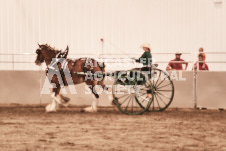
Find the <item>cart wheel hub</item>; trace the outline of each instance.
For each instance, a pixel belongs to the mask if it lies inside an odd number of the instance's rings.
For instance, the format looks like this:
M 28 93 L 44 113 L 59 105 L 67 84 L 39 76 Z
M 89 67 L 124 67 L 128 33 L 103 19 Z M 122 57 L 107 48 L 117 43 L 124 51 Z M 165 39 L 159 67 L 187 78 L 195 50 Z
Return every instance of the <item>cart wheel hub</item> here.
M 130 94 L 135 94 L 136 92 L 136 91 L 132 86 L 130 89 Z

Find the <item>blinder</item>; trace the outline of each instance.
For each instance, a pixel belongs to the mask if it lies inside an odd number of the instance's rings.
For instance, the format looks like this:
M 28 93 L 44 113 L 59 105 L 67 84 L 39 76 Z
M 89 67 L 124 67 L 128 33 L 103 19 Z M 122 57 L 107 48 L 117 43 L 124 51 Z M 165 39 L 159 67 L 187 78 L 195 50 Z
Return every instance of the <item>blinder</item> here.
M 44 60 L 41 56 L 40 53 L 41 55 L 41 49 L 37 49 L 36 51 L 37 57 L 35 62 L 41 63 L 45 61 Z
M 36 51 L 36 55 L 37 53 L 39 55 L 41 52 L 40 48 L 39 50 L 38 48 Z

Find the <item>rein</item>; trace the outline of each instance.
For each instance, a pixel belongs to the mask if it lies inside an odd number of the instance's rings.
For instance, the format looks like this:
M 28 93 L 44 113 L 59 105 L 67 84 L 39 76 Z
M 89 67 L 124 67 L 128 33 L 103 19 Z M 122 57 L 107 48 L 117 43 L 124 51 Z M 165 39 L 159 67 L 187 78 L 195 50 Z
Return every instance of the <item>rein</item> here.
M 132 58 L 130 55 L 125 52 L 120 48 L 116 45 L 110 42 L 105 40 L 108 44 L 116 48 L 129 58 Z

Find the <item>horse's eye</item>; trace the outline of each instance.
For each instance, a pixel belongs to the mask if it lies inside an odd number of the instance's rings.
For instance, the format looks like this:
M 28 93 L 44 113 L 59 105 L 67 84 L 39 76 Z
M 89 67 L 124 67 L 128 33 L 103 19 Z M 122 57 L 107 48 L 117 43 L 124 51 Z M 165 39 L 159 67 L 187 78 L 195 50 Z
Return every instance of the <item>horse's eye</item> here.
M 36 54 L 40 54 L 41 52 L 40 48 L 39 50 L 38 48 L 36 51 Z

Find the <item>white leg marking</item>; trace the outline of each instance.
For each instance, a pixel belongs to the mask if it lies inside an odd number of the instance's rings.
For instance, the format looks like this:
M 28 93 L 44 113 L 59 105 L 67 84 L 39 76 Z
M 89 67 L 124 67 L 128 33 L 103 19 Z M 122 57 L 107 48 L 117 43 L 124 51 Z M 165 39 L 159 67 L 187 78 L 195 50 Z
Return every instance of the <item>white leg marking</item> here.
M 109 102 L 112 106 L 113 104 L 113 97 L 112 90 L 109 86 L 108 90 L 105 90 L 109 92 L 106 92 L 108 99 Z
M 58 104 L 61 104 L 62 103 L 60 99 L 59 98 L 55 96 L 55 92 L 53 92 L 51 96 Z M 58 95 L 57 94 L 57 96 L 58 96 Z
M 108 94 L 108 100 L 111 105 L 113 104 L 113 98 L 112 94 Z
M 47 105 L 46 108 L 46 112 L 56 112 L 56 111 L 58 107 L 58 106 L 57 102 L 53 99 L 52 104 Z
M 93 94 L 94 99 L 91 106 L 89 107 L 84 108 L 84 111 L 87 112 L 97 112 L 97 107 L 98 99 L 94 97 L 94 96 Z

